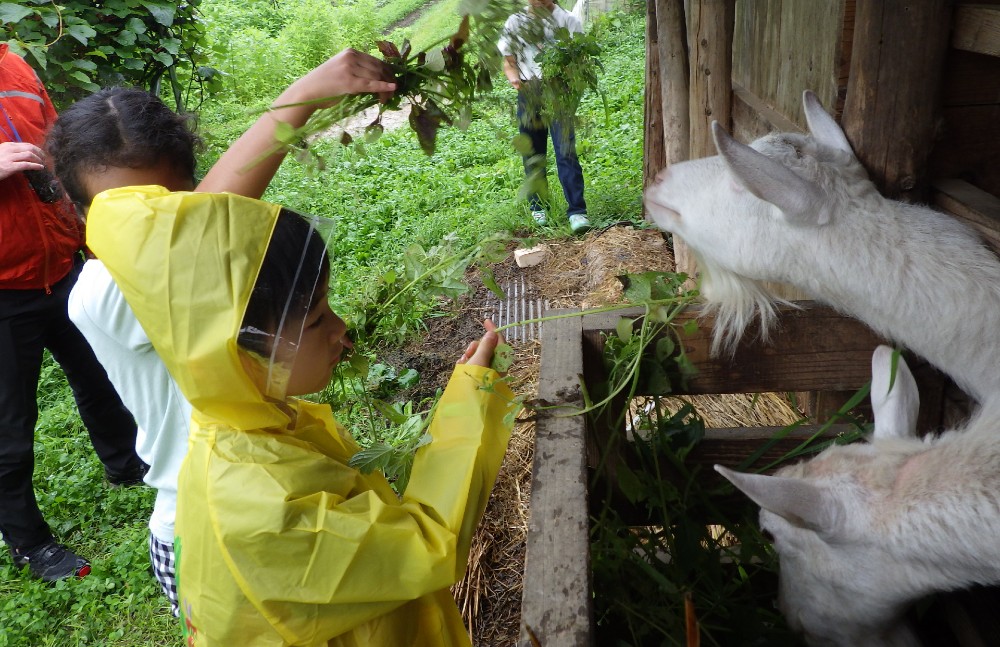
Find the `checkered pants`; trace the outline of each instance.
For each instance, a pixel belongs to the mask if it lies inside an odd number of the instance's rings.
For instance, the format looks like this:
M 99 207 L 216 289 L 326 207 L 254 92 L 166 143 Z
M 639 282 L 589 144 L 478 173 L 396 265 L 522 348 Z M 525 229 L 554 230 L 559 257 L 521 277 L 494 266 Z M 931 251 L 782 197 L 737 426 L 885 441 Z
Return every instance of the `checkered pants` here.
M 175 617 L 179 617 L 179 610 L 176 581 L 174 552 L 172 544 L 162 542 L 150 534 L 150 557 L 155 577 L 159 582 L 163 591 L 170 601 L 172 612 Z

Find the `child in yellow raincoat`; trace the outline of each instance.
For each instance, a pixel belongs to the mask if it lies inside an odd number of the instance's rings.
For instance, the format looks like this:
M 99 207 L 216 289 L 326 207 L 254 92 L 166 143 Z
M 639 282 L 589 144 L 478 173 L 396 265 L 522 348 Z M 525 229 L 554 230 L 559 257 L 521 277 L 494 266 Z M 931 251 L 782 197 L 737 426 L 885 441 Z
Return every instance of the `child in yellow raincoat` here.
M 170 193 L 158 186 L 107 190 L 95 199 L 88 219 L 88 245 L 105 264 L 193 408 L 190 448 L 180 474 L 176 532 L 180 601 L 189 646 L 326 645 L 468 645 L 470 641 L 448 587 L 463 575 L 472 534 L 483 512 L 509 439 L 513 395 L 488 365 L 499 336 L 491 329 L 463 355 L 442 397 L 428 431 L 434 440 L 417 451 L 408 487 L 399 498 L 380 474 L 363 474 L 346 464 L 359 447 L 333 418 L 329 407 L 291 397 L 323 388 L 348 342 L 343 322 L 330 310 L 326 296 L 328 265 L 325 246 L 310 223 L 278 206 L 229 194 Z

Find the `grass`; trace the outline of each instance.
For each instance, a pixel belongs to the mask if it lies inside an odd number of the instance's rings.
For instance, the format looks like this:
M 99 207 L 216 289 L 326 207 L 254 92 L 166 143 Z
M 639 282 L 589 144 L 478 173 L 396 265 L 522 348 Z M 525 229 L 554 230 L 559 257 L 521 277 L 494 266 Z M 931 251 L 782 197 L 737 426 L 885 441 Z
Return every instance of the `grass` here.
M 425 157 L 408 127 L 392 132 L 361 150 L 344 148 L 331 141 L 317 141 L 312 149 L 326 159 L 326 169 L 318 173 L 291 159 L 283 165 L 265 197 L 290 207 L 338 219 L 333 244 L 334 301 L 345 302 L 374 276 L 399 265 L 402 252 L 414 241 L 429 249 L 450 233 L 469 245 L 491 232 L 529 228 L 530 219 L 517 196 L 523 173 L 520 159 L 512 148 L 514 92 L 497 77 L 498 87 L 483 103 L 467 133 L 444 128 L 435 157 Z M 180 646 L 180 625 L 172 616 L 149 567 L 146 524 L 152 507 L 153 492 L 147 488 L 108 490 L 60 369 L 47 359 L 39 389 L 40 418 L 36 431 L 35 486 L 43 512 L 59 539 L 92 560 L 93 573 L 85 579 L 46 585 L 16 571 L 6 551 L 0 552 L 0 647 Z M 612 110 L 606 116 L 599 97 L 584 98 L 578 141 L 591 217 L 599 225 L 624 219 L 641 220 L 641 181 L 643 45 L 643 13 L 619 15 L 602 30 L 607 72 L 602 80 Z M 200 125 L 210 145 L 199 165 L 204 169 L 258 114 L 233 100 L 204 106 Z M 561 194 L 557 196 L 552 226 L 539 233 L 548 237 L 569 235 Z M 444 34 L 455 30 L 456 16 L 434 18 L 443 1 L 423 19 L 439 21 Z M 550 159 L 550 173 L 555 194 L 559 194 L 553 163 Z

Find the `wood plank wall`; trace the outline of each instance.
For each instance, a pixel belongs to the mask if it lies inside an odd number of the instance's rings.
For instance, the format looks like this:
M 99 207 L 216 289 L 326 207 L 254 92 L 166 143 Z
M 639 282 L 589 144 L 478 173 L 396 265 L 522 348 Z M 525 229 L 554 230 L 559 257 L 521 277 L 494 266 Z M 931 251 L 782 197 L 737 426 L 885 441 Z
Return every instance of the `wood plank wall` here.
M 853 0 L 756 0 L 738 2 L 736 6 L 733 52 L 733 83 L 758 99 L 762 105 L 781 115 L 804 130 L 806 125 L 800 101 L 803 90 L 812 89 L 827 108 L 835 108 L 846 84 L 843 66 L 844 16 L 847 5 L 853 5 Z

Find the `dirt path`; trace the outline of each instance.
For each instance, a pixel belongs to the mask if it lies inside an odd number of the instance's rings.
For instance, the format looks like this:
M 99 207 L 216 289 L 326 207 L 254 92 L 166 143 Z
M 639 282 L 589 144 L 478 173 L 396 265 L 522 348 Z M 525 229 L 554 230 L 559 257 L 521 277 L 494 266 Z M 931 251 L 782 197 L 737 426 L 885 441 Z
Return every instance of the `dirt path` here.
M 397 29 L 403 28 L 411 25 L 423 15 L 429 9 L 443 0 L 431 0 L 410 14 L 386 27 L 383 31 L 383 35 L 387 36 Z

